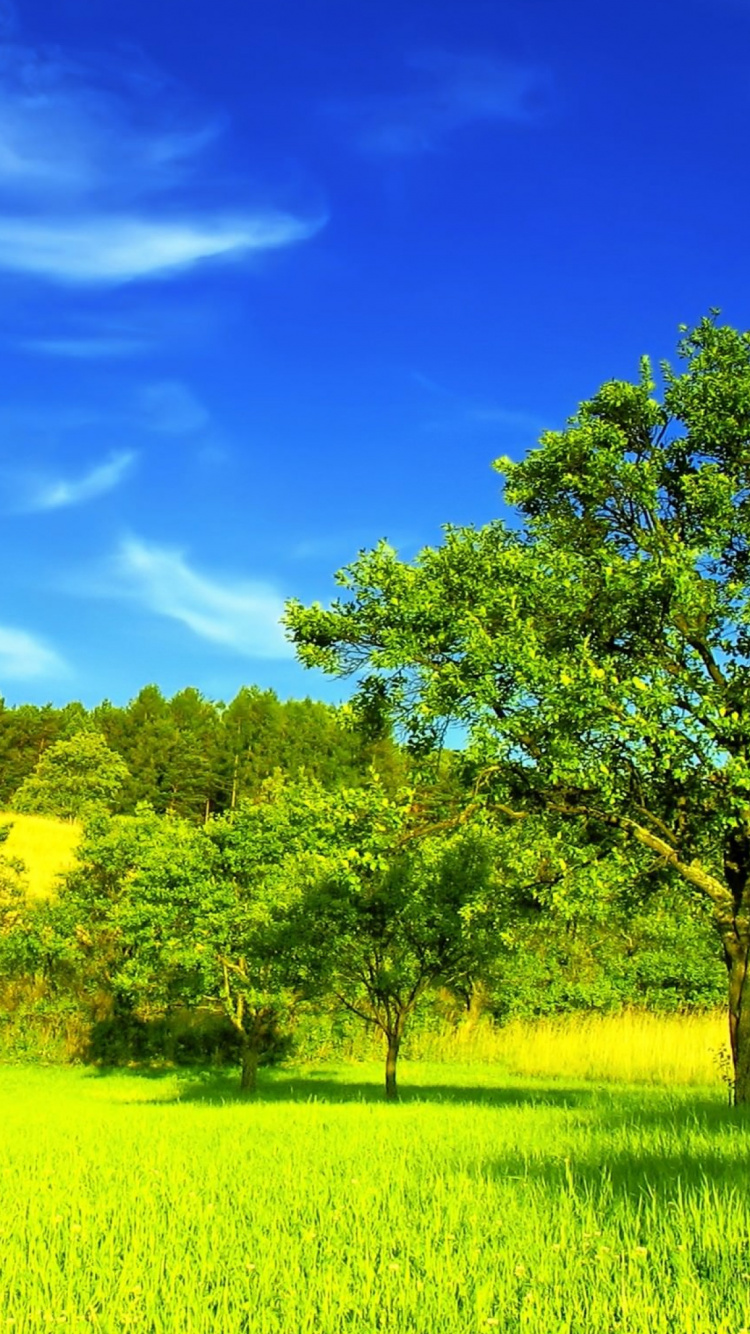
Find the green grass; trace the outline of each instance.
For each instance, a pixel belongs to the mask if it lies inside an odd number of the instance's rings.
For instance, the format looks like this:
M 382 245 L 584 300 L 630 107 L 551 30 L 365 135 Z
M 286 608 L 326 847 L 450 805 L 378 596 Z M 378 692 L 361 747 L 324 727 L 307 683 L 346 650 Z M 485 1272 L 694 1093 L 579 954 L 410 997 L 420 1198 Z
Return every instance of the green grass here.
M 88 1330 L 194 1334 L 375 1334 L 463 1334 L 474 1331 L 736 1334 L 750 1325 L 750 1118 L 726 1108 L 721 1088 L 681 1090 L 503 1078 L 496 1067 L 413 1064 L 403 1070 L 403 1101 L 395 1107 L 381 1103 L 380 1066 L 264 1073 L 260 1097 L 249 1103 L 236 1096 L 234 1074 L 100 1074 L 79 1070 L 0 1068 L 0 1331 Z
M 77 823 L 67 822 L 44 816 L 0 812 L 0 823 L 12 825 L 8 838 L 0 847 L 3 855 L 20 859 L 24 865 L 29 894 L 34 898 L 49 897 L 57 887 L 60 876 L 75 865 L 77 847 L 81 838 L 81 826 Z

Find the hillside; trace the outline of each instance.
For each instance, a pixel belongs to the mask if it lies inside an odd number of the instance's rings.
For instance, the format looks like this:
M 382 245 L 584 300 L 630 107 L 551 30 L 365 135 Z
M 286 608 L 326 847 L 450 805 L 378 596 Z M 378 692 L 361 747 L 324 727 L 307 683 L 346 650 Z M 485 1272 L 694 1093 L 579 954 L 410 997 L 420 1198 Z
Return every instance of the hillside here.
M 58 876 L 71 868 L 75 862 L 75 852 L 81 836 L 81 826 L 76 823 L 64 822 L 47 816 L 1 812 L 0 824 L 13 824 L 6 842 L 0 848 L 6 856 L 18 858 L 24 863 L 28 879 L 29 891 L 32 897 L 45 897 L 53 893 Z

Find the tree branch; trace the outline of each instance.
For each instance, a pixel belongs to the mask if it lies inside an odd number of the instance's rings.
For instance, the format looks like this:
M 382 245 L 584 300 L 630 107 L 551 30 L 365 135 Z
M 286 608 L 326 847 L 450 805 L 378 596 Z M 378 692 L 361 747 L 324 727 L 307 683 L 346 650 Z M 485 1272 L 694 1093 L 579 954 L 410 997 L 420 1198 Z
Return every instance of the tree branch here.
M 630 835 L 643 846 L 654 852 L 677 871 L 688 882 L 708 896 L 716 908 L 718 924 L 728 924 L 734 921 L 734 905 L 732 895 L 723 883 L 708 872 L 695 860 L 688 862 L 681 857 L 677 849 L 664 839 L 628 817 L 598 810 L 585 806 L 573 806 L 563 802 L 557 805 L 551 803 L 550 808 L 565 816 L 583 816 L 596 819 L 613 827 L 619 828 Z

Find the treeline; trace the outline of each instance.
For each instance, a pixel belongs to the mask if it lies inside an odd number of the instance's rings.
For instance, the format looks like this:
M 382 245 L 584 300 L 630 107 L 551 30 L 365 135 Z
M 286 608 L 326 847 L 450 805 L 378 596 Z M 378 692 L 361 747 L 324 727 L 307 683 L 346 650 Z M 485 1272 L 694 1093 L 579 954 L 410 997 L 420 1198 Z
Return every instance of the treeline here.
M 148 803 L 157 813 L 171 812 L 195 821 L 234 808 L 239 802 L 257 795 L 264 780 L 277 770 L 293 777 L 303 771 L 327 788 L 361 783 L 373 766 L 386 781 L 397 782 L 403 775 L 403 757 L 391 740 L 367 741 L 348 725 L 344 709 L 309 699 L 281 701 L 273 691 L 244 686 L 229 704 L 211 701 L 194 688 L 186 688 L 167 699 L 156 685 L 148 685 L 124 708 L 105 701 L 89 711 L 77 701 L 58 708 L 25 704 L 11 708 L 0 702 L 0 807 L 14 808 L 14 796 L 35 771 L 46 752 L 57 743 L 85 733 L 99 734 L 128 770 L 113 806 L 117 813 L 133 812 L 139 803 Z

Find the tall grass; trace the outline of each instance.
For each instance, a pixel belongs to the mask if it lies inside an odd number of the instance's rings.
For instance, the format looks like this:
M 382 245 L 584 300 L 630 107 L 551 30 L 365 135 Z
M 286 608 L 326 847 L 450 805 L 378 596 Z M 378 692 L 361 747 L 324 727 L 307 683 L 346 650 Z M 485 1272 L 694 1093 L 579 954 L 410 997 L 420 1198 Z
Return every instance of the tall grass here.
M 77 1070 L 5 1071 L 0 1088 L 0 1326 L 21 1334 L 57 1328 L 113 1334 L 380 1334 L 595 1334 L 738 1334 L 749 1327 L 748 1274 L 750 1206 L 744 1175 L 750 1151 L 750 1122 L 714 1094 L 509 1080 L 490 1068 L 406 1065 L 402 1105 L 381 1104 L 379 1067 L 265 1073 L 258 1101 L 242 1103 L 222 1077 L 96 1077 Z
M 438 1033 L 417 1034 L 408 1050 L 415 1058 L 453 1062 L 490 1062 L 515 1075 L 671 1085 L 705 1085 L 715 1081 L 728 1060 L 727 1020 L 725 1013 L 658 1014 L 632 1010 L 614 1014 L 587 1013 L 526 1020 L 515 1019 L 501 1026 L 484 1017 L 469 1019 L 458 1026 Z

